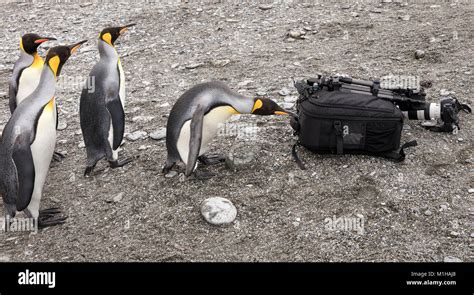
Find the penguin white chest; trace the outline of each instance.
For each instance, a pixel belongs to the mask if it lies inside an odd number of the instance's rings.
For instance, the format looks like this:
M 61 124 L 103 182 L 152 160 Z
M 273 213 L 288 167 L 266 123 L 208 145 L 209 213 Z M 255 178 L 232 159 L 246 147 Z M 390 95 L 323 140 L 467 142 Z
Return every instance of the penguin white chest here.
M 199 155 L 204 154 L 207 150 L 210 142 L 215 138 L 220 127 L 223 127 L 223 124 L 235 113 L 233 108 L 228 106 L 222 106 L 213 109 L 204 116 L 203 121 L 202 138 L 200 150 Z M 179 136 L 177 144 L 177 148 L 181 158 L 184 163 L 187 164 L 188 156 L 189 152 L 190 136 L 190 124 L 191 120 L 189 120 L 184 123 Z
M 121 102 L 123 107 L 125 107 L 125 77 L 122 65 L 120 60 L 119 58 L 118 63 L 119 76 L 120 82 L 120 86 L 119 93 Z
M 17 106 L 36 89 L 39 83 L 40 77 L 41 77 L 42 67 L 32 67 L 30 66 L 22 71 L 19 81 L 18 90 L 16 98 Z

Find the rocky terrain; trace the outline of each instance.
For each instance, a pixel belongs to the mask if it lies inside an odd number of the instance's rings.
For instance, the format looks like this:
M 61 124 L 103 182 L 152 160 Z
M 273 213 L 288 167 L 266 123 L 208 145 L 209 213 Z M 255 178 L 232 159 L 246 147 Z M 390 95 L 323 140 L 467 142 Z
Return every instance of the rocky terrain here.
M 59 41 L 42 45 L 41 54 L 50 46 L 90 39 L 64 66 L 57 92 L 60 116 L 57 150 L 67 153 L 64 162 L 53 164 L 44 189 L 42 208 L 60 207 L 68 217 L 67 223 L 35 233 L 0 233 L 0 261 L 472 261 L 473 214 L 474 162 L 473 116 L 461 115 L 461 130 L 457 135 L 430 133 L 414 121 L 406 122 L 402 141 L 417 139 L 419 146 L 407 150 L 407 159 L 402 164 L 365 156 L 314 155 L 302 149 L 301 155 L 309 169 L 300 171 L 290 155 L 295 139 L 286 117 L 242 116 L 231 122 L 240 130 L 253 129 L 252 135 L 242 139 L 232 132 L 223 132 L 212 145 L 212 154 L 226 154 L 233 150 L 252 151 L 255 155 L 254 164 L 235 171 L 223 164 L 203 169 L 218 174 L 208 181 L 189 181 L 180 174 L 165 178 L 160 171 L 166 159 L 165 141 L 151 139 L 149 135 L 164 128 L 171 106 L 185 90 L 197 83 L 213 79 L 223 80 L 233 89 L 249 96 L 266 95 L 291 108 L 297 95 L 292 80 L 313 76 L 318 72 L 346 74 L 365 79 L 391 74 L 418 76 L 433 86 L 427 90 L 430 101 L 437 101 L 441 90 L 454 91 L 461 100 L 473 104 L 473 30 L 474 4 L 470 1 L 373 1 L 344 1 L 166 1 L 166 5 L 153 1 L 99 3 L 48 1 L 0 4 L 0 130 L 9 119 L 7 92 L 12 67 L 18 55 L 18 40 L 22 33 L 34 32 L 57 37 Z M 101 161 L 93 177 L 84 179 L 85 156 L 79 122 L 78 105 L 81 88 L 98 55 L 96 44 L 97 35 L 104 27 L 137 23 L 116 45 L 127 75 L 126 137 L 120 157 L 135 157 L 134 162 L 121 169 L 111 170 Z M 238 210 L 236 221 L 227 226 L 209 225 L 200 214 L 201 202 L 210 197 L 226 197 Z M 364 231 L 328 230 L 326 218 L 363 218 Z

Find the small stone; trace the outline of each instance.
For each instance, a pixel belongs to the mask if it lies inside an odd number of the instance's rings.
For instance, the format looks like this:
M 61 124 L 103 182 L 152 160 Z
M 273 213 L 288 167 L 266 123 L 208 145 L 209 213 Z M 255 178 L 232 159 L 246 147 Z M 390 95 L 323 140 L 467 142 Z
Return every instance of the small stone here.
M 0 255 L 0 262 L 9 262 L 10 260 L 10 256 L 8 255 Z
M 450 234 L 450 235 L 455 237 L 459 236 L 459 233 L 455 231 L 451 231 Z
M 73 173 L 71 173 L 69 178 L 69 182 L 75 182 L 76 181 L 75 174 Z
M 415 57 L 416 59 L 420 59 L 424 57 L 425 55 L 425 51 L 421 50 L 416 50 L 415 53 Z
M 61 131 L 66 129 L 68 127 L 67 122 L 63 121 L 61 122 L 59 122 L 57 129 L 57 130 Z
M 444 258 L 444 262 L 463 262 L 462 260 L 456 257 L 452 256 L 447 256 L 445 257 Z
M 428 209 L 423 213 L 427 216 L 431 216 L 432 214 L 432 212 Z
M 444 211 L 448 209 L 448 206 L 444 204 L 443 203 L 440 207 L 440 211 Z
M 245 169 L 246 168 L 250 167 L 255 161 L 255 153 L 251 151 L 246 150 L 245 147 L 239 148 L 241 147 L 236 147 L 238 148 L 232 148 L 230 152 L 227 154 L 225 162 L 227 167 L 233 170 Z
M 409 21 L 411 19 L 410 15 L 402 15 L 404 16 L 399 16 L 399 20 L 400 19 L 404 21 Z
M 113 202 L 117 203 L 121 201 L 124 195 L 124 193 L 122 192 L 118 194 L 113 198 Z
M 359 17 L 359 13 L 355 12 L 351 12 L 351 16 L 354 17 Z
M 127 139 L 131 141 L 134 141 L 146 139 L 148 135 L 148 133 L 144 131 L 136 131 L 132 133 L 128 133 L 126 136 Z
M 287 35 L 288 35 L 288 37 L 295 39 L 301 39 L 302 35 L 300 31 L 294 30 L 290 30 L 292 31 L 289 31 Z
M 160 140 L 165 138 L 166 136 L 166 128 L 162 127 L 158 129 L 150 134 L 150 138 L 154 140 Z
M 350 166 L 346 165 L 343 165 L 342 168 L 348 168 Z
M 261 4 L 260 6 L 259 4 L 259 9 L 263 10 L 264 11 L 269 10 L 273 8 L 273 5 L 271 4 Z
M 451 94 L 452 94 L 452 92 L 446 89 L 441 89 L 439 92 L 440 96 L 447 96 Z
M 471 233 L 470 237 L 473 238 L 474 238 L 474 233 Z
M 298 97 L 296 96 L 287 96 L 284 98 L 284 102 L 289 103 L 295 103 L 298 99 Z
M 165 178 L 172 178 L 176 176 L 177 174 L 178 176 L 178 172 L 173 170 L 169 171 L 165 176 Z
M 281 107 L 288 110 L 288 109 L 292 109 L 293 108 L 295 104 L 293 103 L 284 102 L 280 104 Z
M 285 87 L 286 88 L 283 88 L 277 93 L 282 96 L 286 96 L 290 94 L 290 90 Z
M 370 10 L 370 12 L 380 14 L 383 12 L 382 9 L 376 8 L 372 8 L 374 9 Z
M 142 146 L 139 146 L 138 150 L 143 151 L 143 150 L 147 150 L 148 148 L 148 147 L 144 145 L 140 145 Z
M 259 91 L 255 94 L 257 94 L 257 96 L 266 96 L 267 94 L 267 92 L 263 91 Z
M 77 146 L 80 148 L 85 148 L 85 144 L 86 143 L 82 142 Z
M 194 63 L 192 64 L 186 65 L 185 68 L 188 69 L 195 69 L 204 65 L 201 63 Z
M 220 197 L 213 197 L 205 200 L 202 204 L 201 209 L 201 213 L 205 220 L 211 224 L 216 225 L 221 225 L 228 224 L 232 223 L 235 219 L 237 215 L 237 211 L 236 207 L 232 203 L 232 202 L 224 198 Z
M 468 193 L 472 194 L 473 192 L 474 194 L 474 188 L 470 188 L 469 190 L 468 188 Z
M 244 81 L 243 81 L 237 84 L 239 87 L 245 87 L 254 82 L 251 80 L 246 80 Z
M 458 138 L 458 140 L 457 138 L 458 142 L 463 142 L 465 140 L 462 138 Z

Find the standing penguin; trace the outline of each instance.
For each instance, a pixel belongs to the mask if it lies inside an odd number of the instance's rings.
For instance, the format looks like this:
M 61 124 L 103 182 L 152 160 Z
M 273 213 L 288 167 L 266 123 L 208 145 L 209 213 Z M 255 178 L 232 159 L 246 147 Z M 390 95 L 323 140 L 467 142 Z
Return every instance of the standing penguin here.
M 65 62 L 86 40 L 70 46 L 60 46 L 52 48 L 48 51 L 38 86 L 16 109 L 5 127 L 0 144 L 0 193 L 3 198 L 6 216 L 11 218 L 15 217 L 17 211 L 24 211 L 28 217 L 36 219 L 39 226 L 44 227 L 63 223 L 66 218 L 58 218 L 53 216 L 61 212 L 56 208 L 48 209 L 43 211 L 39 211 L 40 202 L 43 188 L 53 154 L 56 141 L 55 87 L 56 81 Z
M 125 77 L 118 53 L 115 48 L 114 43 L 127 29 L 135 24 L 125 25 L 127 26 L 107 28 L 102 31 L 99 36 L 98 46 L 100 55 L 100 60 L 93 68 L 88 79 L 95 79 L 95 88 L 92 92 L 87 89 L 83 90 L 80 101 L 80 122 L 87 154 L 87 163 L 84 175 L 87 176 L 91 174 L 97 162 L 106 156 L 111 168 L 115 168 L 122 167 L 133 160 L 130 158 L 120 161 L 118 159 L 118 149 L 122 143 L 125 126 Z
M 9 87 L 9 104 L 11 113 L 13 113 L 22 100 L 31 94 L 35 90 L 38 85 L 43 67 L 44 62 L 37 52 L 37 48 L 43 43 L 50 40 L 56 40 L 55 38 L 47 37 L 41 37 L 36 34 L 24 34 L 20 40 L 20 57 L 16 62 L 13 69 L 13 74 L 10 80 Z
M 198 159 L 204 166 L 220 162 L 224 159 L 217 157 L 211 158 L 204 155 L 207 150 L 208 145 L 217 134 L 219 125 L 225 123 L 233 114 L 280 115 L 290 115 L 290 112 L 282 108 L 272 100 L 265 98 L 258 98 L 252 99 L 231 91 L 223 82 L 213 81 L 196 85 L 184 93 L 177 101 L 173 107 L 168 119 L 167 128 L 166 144 L 168 155 L 166 163 L 163 169 L 163 173 L 168 173 L 177 162 L 181 161 L 186 164 L 185 176 L 190 176 L 193 172 L 197 178 L 209 178 L 207 174 L 196 169 Z

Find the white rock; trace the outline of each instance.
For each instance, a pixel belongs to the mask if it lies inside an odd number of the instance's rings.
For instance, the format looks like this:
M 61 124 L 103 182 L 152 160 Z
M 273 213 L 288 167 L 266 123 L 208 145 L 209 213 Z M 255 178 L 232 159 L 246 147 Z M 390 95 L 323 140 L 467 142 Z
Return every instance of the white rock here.
M 9 262 L 10 260 L 10 256 L 6 255 L 0 255 L 0 262 Z
M 171 178 L 175 177 L 178 173 L 177 171 L 172 170 L 168 172 L 165 176 L 167 178 Z
M 146 139 L 148 135 L 148 133 L 144 131 L 136 131 L 132 133 L 128 133 L 126 136 L 127 139 L 131 141 L 135 141 L 139 140 Z
M 286 96 L 289 95 L 290 91 L 285 87 L 286 88 L 283 88 L 277 93 L 282 96 Z
M 113 202 L 117 202 L 116 203 L 121 201 L 124 195 L 124 193 L 122 192 L 118 194 L 113 198 Z
M 80 148 L 85 148 L 85 144 L 86 143 L 82 142 L 77 146 Z
M 237 215 L 237 210 L 235 206 L 228 200 L 224 198 L 220 197 L 213 197 L 205 200 L 202 204 L 201 209 L 201 213 L 205 220 L 211 224 L 216 225 L 230 224 L 234 221 Z
M 447 256 L 445 257 L 444 258 L 444 262 L 463 262 L 462 260 L 456 257 L 452 256 Z
M 68 127 L 67 122 L 63 121 L 59 123 L 57 129 L 60 131 L 64 130 Z
M 294 103 L 298 100 L 298 96 L 287 96 L 284 98 L 284 102 L 290 103 Z
M 474 193 L 474 188 L 470 188 L 469 190 L 468 188 L 468 193 Z
M 165 138 L 166 136 L 166 128 L 162 127 L 151 133 L 150 134 L 150 138 L 154 140 L 160 140 Z

